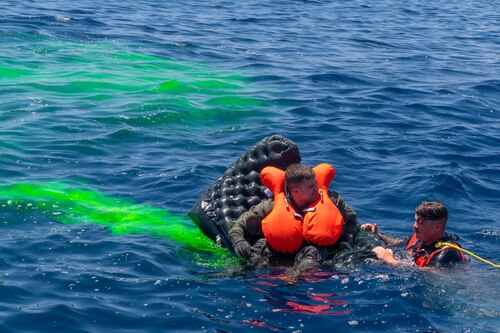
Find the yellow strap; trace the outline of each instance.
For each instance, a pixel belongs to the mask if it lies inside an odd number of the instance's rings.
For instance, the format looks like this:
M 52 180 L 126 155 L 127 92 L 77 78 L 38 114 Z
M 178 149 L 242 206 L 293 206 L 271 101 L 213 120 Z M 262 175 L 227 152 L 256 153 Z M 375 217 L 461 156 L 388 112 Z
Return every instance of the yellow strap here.
M 491 265 L 496 268 L 499 268 L 500 266 L 499 264 L 495 264 L 489 261 L 482 258 L 477 255 L 458 246 L 454 244 L 446 242 L 437 242 L 435 246 L 438 248 L 445 247 L 443 246 L 448 246 L 454 248 L 458 250 L 466 253 L 486 263 Z

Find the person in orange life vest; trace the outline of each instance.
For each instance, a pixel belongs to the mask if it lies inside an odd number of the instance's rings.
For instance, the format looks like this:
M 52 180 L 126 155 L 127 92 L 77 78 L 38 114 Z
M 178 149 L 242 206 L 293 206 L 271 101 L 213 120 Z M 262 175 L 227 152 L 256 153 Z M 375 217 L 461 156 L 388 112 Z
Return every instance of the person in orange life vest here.
M 406 242 L 406 248 L 414 257 L 415 262 L 419 267 L 432 266 L 444 266 L 465 261 L 467 261 L 462 252 L 452 247 L 446 246 L 440 248 L 436 247 L 437 242 L 446 242 L 459 246 L 456 242 L 458 238 L 455 234 L 445 232 L 448 216 L 448 211 L 445 205 L 440 202 L 424 202 L 415 209 L 414 225 L 413 223 L 414 232 Z M 360 228 L 373 232 L 388 245 L 395 245 L 402 244 L 406 240 L 395 238 L 379 233 L 377 224 L 364 224 Z M 380 256 L 392 256 L 392 251 L 389 249 L 385 249 L 386 252 L 380 250 Z M 391 264 L 398 264 L 397 259 Z
M 343 247 L 351 248 L 360 229 L 356 213 L 350 206 L 346 204 L 340 195 L 333 191 L 328 191 L 327 195 L 335 206 L 342 220 L 338 237 L 334 243 L 319 244 L 303 239 L 301 230 L 299 230 L 300 239 L 297 244 L 283 244 L 284 250 L 270 243 L 269 235 L 265 235 L 266 231 L 263 222 L 272 213 L 275 203 L 274 199 L 266 199 L 251 208 L 232 223 L 229 229 L 229 235 L 235 254 L 249 262 L 254 256 L 261 257 L 294 257 L 294 264 L 305 262 L 313 267 L 325 260 L 328 256 L 329 252 L 337 250 Z M 315 208 L 314 203 L 319 201 L 323 191 L 318 189 L 318 185 L 315 170 L 302 164 L 291 164 L 284 173 L 284 184 L 285 202 L 291 206 L 295 215 L 300 215 L 302 220 L 306 223 L 308 214 Z M 373 236 L 372 240 L 379 245 L 384 243 Z M 290 237 L 290 243 L 296 243 L 297 237 Z M 300 222 L 298 228 L 303 228 Z M 316 169 L 322 173 L 322 169 Z M 370 251 L 376 245 L 371 246 Z

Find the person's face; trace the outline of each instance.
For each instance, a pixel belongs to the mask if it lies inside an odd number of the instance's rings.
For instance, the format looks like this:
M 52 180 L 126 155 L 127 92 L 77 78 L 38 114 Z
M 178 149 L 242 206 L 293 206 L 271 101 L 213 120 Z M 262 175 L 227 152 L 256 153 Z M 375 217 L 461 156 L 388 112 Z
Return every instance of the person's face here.
M 304 181 L 293 187 L 292 191 L 292 195 L 294 200 L 298 205 L 302 205 L 310 203 L 316 200 L 319 194 L 318 192 L 318 188 L 315 177 L 314 179 Z
M 425 244 L 429 244 L 441 238 L 442 234 L 442 228 L 441 224 L 435 221 L 424 219 L 415 213 L 413 228 L 416 234 L 416 238 L 421 241 Z

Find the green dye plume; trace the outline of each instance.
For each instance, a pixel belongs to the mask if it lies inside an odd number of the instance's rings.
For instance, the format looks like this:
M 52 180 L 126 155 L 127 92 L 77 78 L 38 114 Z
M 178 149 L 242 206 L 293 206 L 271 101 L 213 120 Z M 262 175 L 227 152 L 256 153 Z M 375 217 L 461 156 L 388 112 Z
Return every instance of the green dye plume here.
M 213 267 L 218 267 L 232 265 L 236 262 L 228 251 L 217 246 L 197 228 L 188 224 L 189 220 L 185 217 L 173 215 L 166 210 L 151 206 L 135 204 L 129 200 L 121 199 L 106 195 L 96 191 L 72 188 L 68 184 L 62 183 L 38 184 L 25 183 L 5 186 L 0 186 L 1 206 L 45 215 L 56 221 L 69 224 L 82 223 L 86 222 L 105 225 L 115 234 L 119 235 L 134 234 L 144 234 L 169 238 L 184 247 L 191 250 L 196 263 Z
M 164 123 L 184 121 L 192 122 L 209 121 L 215 117 L 220 121 L 248 116 L 266 117 L 268 111 L 262 109 L 268 104 L 264 99 L 256 97 L 256 87 L 252 87 L 247 75 L 231 72 L 227 72 L 199 63 L 172 59 L 163 55 L 146 53 L 140 45 L 129 45 L 117 42 L 84 42 L 56 39 L 41 35 L 15 34 L 0 36 L 0 88 L 10 89 L 13 104 L 22 96 L 38 96 L 48 106 L 70 105 L 74 108 L 89 110 L 106 110 L 106 117 L 126 122 L 136 126 L 158 125 Z M 149 124 L 143 117 L 166 112 L 177 116 L 151 120 Z M 102 111 L 97 118 L 102 119 Z M 187 101 L 179 104 L 179 100 Z

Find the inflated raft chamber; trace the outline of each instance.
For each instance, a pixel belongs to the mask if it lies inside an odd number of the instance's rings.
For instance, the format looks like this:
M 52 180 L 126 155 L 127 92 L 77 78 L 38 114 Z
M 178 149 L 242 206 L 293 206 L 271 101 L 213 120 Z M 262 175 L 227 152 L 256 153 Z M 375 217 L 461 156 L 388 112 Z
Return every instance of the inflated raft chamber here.
M 266 188 L 262 183 L 259 175 L 261 170 L 267 166 L 274 166 L 283 170 L 291 164 L 300 163 L 301 159 L 297 145 L 287 138 L 280 135 L 273 135 L 263 139 L 252 146 L 246 153 L 242 155 L 208 188 L 202 192 L 197 202 L 190 211 L 188 215 L 201 230 L 218 244 L 232 250 L 232 246 L 228 237 L 228 230 L 230 225 L 234 221 L 251 207 L 259 203 L 268 196 Z

